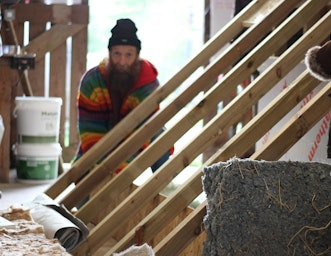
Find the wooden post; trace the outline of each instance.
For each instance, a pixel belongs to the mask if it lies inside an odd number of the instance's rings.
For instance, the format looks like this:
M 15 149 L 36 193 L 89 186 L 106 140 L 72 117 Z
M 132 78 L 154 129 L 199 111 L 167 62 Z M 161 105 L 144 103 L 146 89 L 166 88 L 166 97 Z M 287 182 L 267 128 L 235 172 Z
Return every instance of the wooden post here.
M 0 182 L 5 183 L 9 183 L 10 157 L 10 147 L 11 149 L 10 141 L 11 131 L 12 107 L 12 103 L 11 101 L 13 89 L 17 80 L 17 71 L 10 69 L 10 62 L 8 58 L 1 57 L 0 60 L 0 115 L 2 116 L 5 128 L 4 134 L 2 140 L 0 147 Z

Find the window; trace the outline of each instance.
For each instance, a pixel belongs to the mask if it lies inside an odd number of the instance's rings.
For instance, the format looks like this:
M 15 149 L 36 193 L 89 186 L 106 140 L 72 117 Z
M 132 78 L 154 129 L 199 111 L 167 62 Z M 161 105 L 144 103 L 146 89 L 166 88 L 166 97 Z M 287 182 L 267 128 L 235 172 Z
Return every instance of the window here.
M 193 1 L 189 0 L 178 1 L 172 0 L 144 0 L 140 1 L 130 0 L 120 0 L 110 1 L 94 0 L 89 2 L 90 8 L 90 21 L 88 33 L 88 45 L 87 68 L 90 68 L 96 65 L 107 55 L 107 50 L 108 40 L 111 35 L 110 29 L 116 24 L 116 20 L 122 18 L 130 18 L 135 22 L 138 29 L 137 34 L 142 43 L 141 57 L 145 58 L 152 62 L 157 68 L 159 72 L 159 79 L 161 84 L 165 83 L 167 80 L 193 56 L 200 50 L 203 44 L 204 0 L 197 0 Z

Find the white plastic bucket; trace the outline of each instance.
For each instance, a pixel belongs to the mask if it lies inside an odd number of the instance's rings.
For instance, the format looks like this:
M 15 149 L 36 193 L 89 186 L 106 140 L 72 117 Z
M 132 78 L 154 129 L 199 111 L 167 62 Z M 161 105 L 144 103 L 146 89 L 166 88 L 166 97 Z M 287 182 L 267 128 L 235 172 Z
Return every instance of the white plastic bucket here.
M 16 97 L 15 100 L 16 106 L 14 111 L 14 115 L 17 119 L 17 143 L 57 143 L 59 138 L 60 119 L 61 111 L 62 99 L 55 97 Z
M 58 177 L 58 170 L 59 158 L 62 152 L 62 149 L 59 143 L 55 143 L 53 144 L 16 144 L 14 149 L 14 153 L 16 162 L 17 180 L 23 183 L 35 183 L 39 184 L 46 183 L 53 181 Z

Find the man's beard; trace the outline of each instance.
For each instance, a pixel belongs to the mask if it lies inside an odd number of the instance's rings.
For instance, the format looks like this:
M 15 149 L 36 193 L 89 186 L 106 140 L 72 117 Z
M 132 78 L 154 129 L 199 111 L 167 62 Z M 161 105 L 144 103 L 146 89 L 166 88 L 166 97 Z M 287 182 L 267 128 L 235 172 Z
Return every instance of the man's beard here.
M 134 84 L 137 79 L 138 76 L 140 71 L 140 64 L 138 58 L 131 66 L 126 69 L 124 69 L 117 64 L 112 63 L 110 59 L 110 69 L 108 74 L 108 78 L 110 83 L 110 88 L 115 91 L 119 92 L 122 94 L 126 93 Z

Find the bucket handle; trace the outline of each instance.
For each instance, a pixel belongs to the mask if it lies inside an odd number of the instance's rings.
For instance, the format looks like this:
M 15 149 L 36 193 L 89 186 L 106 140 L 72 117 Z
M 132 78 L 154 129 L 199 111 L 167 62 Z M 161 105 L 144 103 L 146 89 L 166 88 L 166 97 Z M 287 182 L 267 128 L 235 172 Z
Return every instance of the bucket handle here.
M 21 107 L 22 104 L 18 104 L 20 105 L 16 105 L 13 111 L 13 114 L 14 118 L 17 118 L 17 111 L 19 107 Z

